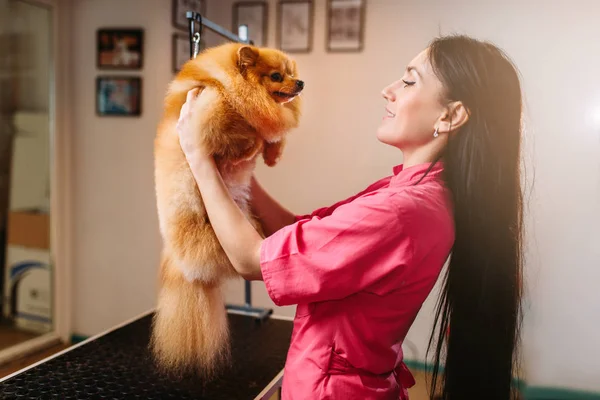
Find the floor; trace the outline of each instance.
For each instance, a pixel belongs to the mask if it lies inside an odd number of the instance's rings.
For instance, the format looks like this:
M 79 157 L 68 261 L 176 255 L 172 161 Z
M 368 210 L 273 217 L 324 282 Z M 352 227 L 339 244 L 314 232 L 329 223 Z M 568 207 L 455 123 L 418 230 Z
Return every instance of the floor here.
M 11 347 L 12 346 L 29 340 L 38 336 L 36 333 L 32 333 L 20 330 L 10 325 L 0 324 L 0 350 Z
M 409 396 L 410 400 L 431 400 L 428 396 L 428 386 L 430 382 L 430 374 L 420 371 L 410 371 L 412 372 L 416 382 L 415 386 L 409 389 Z
M 63 344 L 58 344 L 47 349 L 14 361 L 8 363 L 0 366 L 0 379 L 17 371 L 65 349 L 71 345 Z

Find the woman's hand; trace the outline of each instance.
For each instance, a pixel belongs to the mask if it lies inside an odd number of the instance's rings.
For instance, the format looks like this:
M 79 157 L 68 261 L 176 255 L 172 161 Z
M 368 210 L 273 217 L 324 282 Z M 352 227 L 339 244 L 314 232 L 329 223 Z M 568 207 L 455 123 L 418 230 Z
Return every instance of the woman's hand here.
M 211 160 L 212 156 L 205 147 L 201 136 L 191 122 L 196 103 L 202 94 L 202 90 L 199 88 L 195 88 L 187 92 L 186 101 L 181 108 L 180 115 L 176 128 L 179 136 L 180 145 L 188 161 L 201 162 Z

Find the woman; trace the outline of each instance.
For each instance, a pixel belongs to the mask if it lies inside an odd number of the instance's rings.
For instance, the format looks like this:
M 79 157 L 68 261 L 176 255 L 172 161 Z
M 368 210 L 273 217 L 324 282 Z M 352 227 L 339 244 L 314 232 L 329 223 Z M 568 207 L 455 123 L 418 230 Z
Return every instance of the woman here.
M 268 236 L 263 240 L 231 199 L 210 156 L 186 129 L 190 106 L 198 92 L 191 92 L 182 110 L 179 127 L 181 144 L 202 194 L 211 223 L 232 264 L 246 280 L 264 280 L 269 295 L 277 305 L 298 304 L 293 335 L 284 373 L 283 394 L 284 399 L 408 399 L 407 389 L 415 382 L 402 361 L 401 344 L 419 309 L 435 283 L 448 255 L 452 252 L 430 342 L 435 348 L 434 377 L 431 390 L 445 399 L 509 399 L 520 317 L 522 216 L 519 166 L 521 125 L 521 91 L 517 72 L 500 50 L 490 44 L 459 35 L 436 39 L 408 65 L 403 77 L 382 90 L 387 103 L 386 114 L 376 134 L 379 140 L 402 151 L 404 163 L 393 168 L 393 174 L 375 183 L 357 195 L 306 216 L 296 216 L 276 203 L 254 182 L 253 203 Z M 442 352 L 445 356 L 443 380 L 437 380 Z

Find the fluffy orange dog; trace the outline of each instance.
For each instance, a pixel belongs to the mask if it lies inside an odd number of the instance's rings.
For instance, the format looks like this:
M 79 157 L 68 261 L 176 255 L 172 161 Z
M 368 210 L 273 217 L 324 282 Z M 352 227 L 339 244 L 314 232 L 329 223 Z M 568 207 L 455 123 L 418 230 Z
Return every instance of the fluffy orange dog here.
M 176 127 L 182 106 L 190 89 L 200 87 L 203 91 L 193 110 L 193 125 L 216 159 L 223 178 L 237 204 L 260 231 L 260 226 L 251 214 L 249 204 L 249 185 L 257 156 L 261 153 L 266 165 L 274 166 L 282 152 L 286 133 L 297 126 L 300 118 L 300 100 L 298 96 L 305 84 L 297 78 L 296 63 L 281 51 L 239 44 L 227 44 L 205 50 L 194 59 L 187 62 L 170 85 L 164 104 L 164 115 L 155 138 L 155 181 L 160 231 L 163 239 L 160 272 L 160 289 L 154 321 L 151 346 L 159 366 L 166 372 L 178 374 L 194 372 L 207 379 L 214 375 L 227 359 L 229 354 L 229 336 L 227 316 L 220 287 L 225 280 L 237 276 L 215 235 L 209 221 L 196 183 L 180 146 Z

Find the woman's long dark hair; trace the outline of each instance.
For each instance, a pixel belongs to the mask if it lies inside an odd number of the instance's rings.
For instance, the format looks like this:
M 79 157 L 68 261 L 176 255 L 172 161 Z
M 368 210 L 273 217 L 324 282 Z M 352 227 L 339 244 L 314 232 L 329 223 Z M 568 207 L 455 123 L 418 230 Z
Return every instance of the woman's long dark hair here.
M 506 400 L 515 396 L 512 380 L 517 358 L 521 316 L 522 254 L 523 219 L 520 161 L 522 104 L 521 89 L 516 69 L 503 52 L 492 44 L 467 37 L 455 35 L 436 39 L 429 46 L 429 59 L 435 73 L 445 87 L 444 102 L 461 101 L 468 110 L 470 120 L 451 136 L 442 156 L 444 164 L 444 178 L 453 198 L 456 236 L 435 317 L 435 323 L 427 352 L 435 345 L 435 358 L 431 394 L 440 394 L 443 400 L 495 399 Z M 443 358 L 444 368 L 442 379 L 438 379 Z

